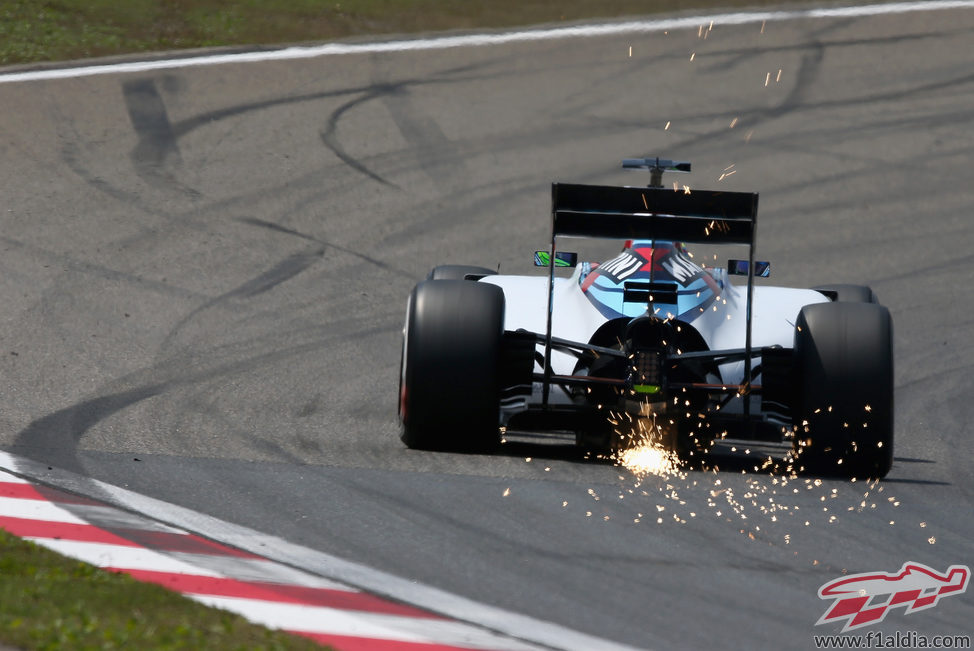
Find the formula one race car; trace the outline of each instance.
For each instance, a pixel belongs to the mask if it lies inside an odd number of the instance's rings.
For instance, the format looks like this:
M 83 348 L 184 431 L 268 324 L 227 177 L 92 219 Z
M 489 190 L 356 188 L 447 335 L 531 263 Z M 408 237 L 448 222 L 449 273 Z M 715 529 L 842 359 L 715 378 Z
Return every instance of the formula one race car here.
M 577 444 L 609 454 L 630 444 L 635 432 L 650 432 L 683 458 L 706 454 L 719 441 L 757 441 L 781 445 L 794 468 L 816 473 L 866 478 L 886 476 L 893 460 L 893 373 L 891 316 L 867 286 L 837 285 L 803 289 L 756 285 L 755 277 L 768 277 L 771 265 L 754 259 L 758 194 L 662 188 L 663 170 L 689 171 L 690 164 L 649 158 L 625 160 L 623 167 L 650 169 L 650 187 L 616 187 L 554 183 L 552 187 L 552 236 L 549 250 L 535 252 L 535 265 L 548 267 L 545 276 L 500 275 L 486 268 L 458 265 L 437 266 L 410 294 L 403 334 L 399 410 L 402 440 L 412 449 L 486 451 L 498 445 L 504 432 L 548 432 L 574 435 Z M 607 238 L 626 241 L 621 254 L 602 263 L 576 261 L 578 256 L 556 249 L 561 237 Z M 729 260 L 726 267 L 699 265 L 685 244 L 746 246 L 747 259 Z M 556 275 L 558 267 L 574 268 L 570 278 Z M 747 280 L 735 286 L 729 279 L 736 274 Z

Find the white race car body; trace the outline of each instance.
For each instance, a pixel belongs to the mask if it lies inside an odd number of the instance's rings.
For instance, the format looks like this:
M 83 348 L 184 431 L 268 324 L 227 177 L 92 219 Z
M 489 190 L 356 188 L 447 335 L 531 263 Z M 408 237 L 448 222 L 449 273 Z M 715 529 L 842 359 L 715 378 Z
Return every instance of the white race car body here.
M 746 345 L 746 289 L 731 284 L 725 268 L 702 268 L 695 263 L 682 246 L 667 242 L 642 241 L 629 244 L 620 256 L 602 263 L 579 263 L 571 277 L 554 279 L 552 336 L 578 342 L 588 342 L 599 327 L 612 318 L 652 316 L 679 320 L 690 325 L 700 334 L 710 350 L 740 349 Z M 797 315 L 804 305 L 828 302 L 828 298 L 816 290 L 765 286 L 754 287 L 752 310 L 752 345 L 756 348 L 776 346 L 790 348 L 793 344 Z M 547 316 L 548 278 L 536 276 L 490 275 L 479 281 L 500 286 L 506 298 L 505 331 L 545 332 Z M 625 303 L 621 300 L 624 282 L 647 281 L 652 277 L 653 282 L 669 282 L 678 286 L 679 302 L 675 305 L 656 305 L 651 312 L 646 304 Z M 646 261 L 638 268 L 620 278 L 597 272 L 634 255 Z M 565 352 L 552 351 L 552 372 L 566 376 L 573 372 L 577 358 Z M 743 360 L 721 365 L 721 382 L 742 384 L 744 371 Z M 665 263 L 669 260 L 679 260 L 679 266 Z

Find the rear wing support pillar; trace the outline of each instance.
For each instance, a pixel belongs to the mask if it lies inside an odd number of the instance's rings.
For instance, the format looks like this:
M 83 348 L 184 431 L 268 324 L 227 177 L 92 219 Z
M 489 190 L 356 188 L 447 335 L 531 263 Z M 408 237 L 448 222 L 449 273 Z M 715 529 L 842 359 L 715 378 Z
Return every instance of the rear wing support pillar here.
M 544 378 L 542 388 L 542 409 L 548 409 L 551 380 L 552 330 L 555 269 L 556 233 L 553 229 L 550 244 L 550 252 L 548 268 L 548 296 L 544 359 Z
M 749 263 L 747 283 L 746 306 L 745 305 L 746 325 L 745 344 L 746 354 L 744 360 L 744 378 L 742 383 L 745 388 L 745 392 L 742 396 L 744 418 L 748 421 L 750 417 L 752 360 L 751 354 L 752 348 L 752 313 L 755 259 L 754 252 L 754 243 L 752 238 L 749 248 Z

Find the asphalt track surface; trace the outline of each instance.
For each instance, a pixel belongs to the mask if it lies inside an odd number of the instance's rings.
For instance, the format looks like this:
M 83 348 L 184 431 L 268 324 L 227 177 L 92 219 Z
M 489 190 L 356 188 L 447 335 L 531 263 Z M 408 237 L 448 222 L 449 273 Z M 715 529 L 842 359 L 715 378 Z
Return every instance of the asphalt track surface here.
M 814 625 L 829 604 L 816 596 L 819 586 L 845 572 L 894 571 L 911 560 L 939 569 L 974 562 L 974 493 L 971 479 L 974 352 L 971 153 L 974 148 L 974 9 L 853 18 L 824 18 L 674 31 L 418 52 L 396 52 L 7 84 L 0 88 L 0 448 L 486 603 L 639 648 L 811 648 L 813 635 L 839 629 Z M 586 461 L 561 446 L 512 445 L 496 457 L 407 451 L 398 440 L 395 416 L 400 332 L 407 292 L 437 262 L 466 262 L 526 273 L 533 248 L 546 245 L 550 181 L 638 183 L 616 167 L 623 156 L 658 154 L 694 161 L 689 185 L 761 192 L 758 258 L 772 260 L 774 284 L 799 286 L 840 281 L 870 284 L 894 315 L 896 356 L 896 461 L 888 478 L 879 485 L 740 473 L 753 457 L 722 463 L 723 471 L 638 478 L 625 468 Z M 893 611 L 876 630 L 971 635 L 970 593 L 918 614 Z

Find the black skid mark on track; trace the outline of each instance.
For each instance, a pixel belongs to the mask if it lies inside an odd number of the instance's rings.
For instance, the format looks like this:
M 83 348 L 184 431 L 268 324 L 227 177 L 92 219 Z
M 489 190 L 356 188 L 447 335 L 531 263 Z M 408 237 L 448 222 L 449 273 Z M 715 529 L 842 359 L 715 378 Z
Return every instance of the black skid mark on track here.
M 223 120 L 259 111 L 328 99 L 374 92 L 376 88 L 375 84 L 366 85 L 293 95 L 244 103 L 201 113 L 172 124 L 173 131 L 178 139 L 197 129 L 209 126 Z M 388 88 L 429 85 L 448 84 L 460 81 L 486 81 L 500 78 L 502 73 L 487 74 L 481 71 L 485 64 L 471 64 L 443 70 L 436 79 L 417 78 L 398 81 L 395 85 L 383 84 L 384 92 L 389 92 Z M 509 60 L 517 60 L 513 55 Z
M 180 158 L 176 140 L 165 105 L 159 93 L 154 80 L 148 79 L 125 81 L 122 86 L 125 103 L 134 129 L 140 141 L 132 153 L 133 161 L 137 167 L 148 166 L 161 167 L 170 158 Z
M 317 248 L 312 251 L 299 252 L 291 255 L 279 262 L 271 268 L 231 290 L 207 301 L 194 309 L 177 323 L 169 332 L 160 347 L 160 351 L 165 351 L 186 325 L 203 312 L 232 299 L 248 299 L 269 291 L 275 287 L 297 276 L 323 257 L 325 252 L 325 248 Z
M 798 42 L 762 48 L 758 50 L 742 47 L 708 52 L 705 58 L 701 58 L 701 66 L 708 72 L 714 73 L 729 70 L 740 65 L 748 63 L 760 56 L 772 54 L 788 54 L 808 49 L 809 45 L 803 42 Z M 900 45 L 925 40 L 934 41 L 966 33 L 958 31 L 929 33 L 921 32 L 910 34 L 863 38 L 851 38 L 822 40 L 821 35 L 829 31 L 834 31 L 830 26 L 828 30 L 816 30 L 815 34 L 819 37 L 814 43 L 816 47 L 820 45 L 831 50 L 838 48 L 859 47 L 882 47 L 892 45 Z M 840 26 L 847 27 L 848 21 Z M 718 58 L 717 62 L 710 61 Z
M 18 454 L 48 467 L 56 466 L 60 470 L 65 470 L 78 476 L 85 487 L 81 493 L 87 497 L 109 503 L 116 503 L 116 498 L 97 481 L 89 477 L 89 472 L 82 464 L 78 454 L 79 443 L 87 431 L 110 416 L 138 403 L 164 393 L 169 387 L 167 383 L 158 383 L 130 389 L 89 399 L 35 420 L 17 435 L 12 449 Z M 115 534 L 122 538 L 153 548 L 153 541 L 149 533 L 136 530 L 118 522 L 114 515 L 80 505 L 61 502 L 60 507 L 92 525 Z M 60 491 L 40 486 L 38 490 L 54 499 L 61 495 Z
M 405 270 L 392 266 L 383 261 L 351 249 L 333 243 L 266 220 L 250 217 L 241 217 L 237 221 L 251 225 L 312 241 L 353 256 L 384 270 L 399 274 L 409 274 Z
M 274 346 L 253 355 L 251 344 L 237 344 L 233 350 L 244 350 L 245 357 L 220 359 L 215 348 L 209 351 L 208 359 L 202 362 L 194 355 L 191 366 L 187 368 L 188 357 L 175 357 L 149 367 L 139 369 L 113 380 L 95 396 L 36 419 L 17 434 L 9 451 L 35 461 L 86 476 L 88 472 L 79 459 L 79 444 L 86 433 L 104 420 L 146 400 L 180 389 L 185 390 L 216 379 L 248 373 L 263 365 L 276 363 L 291 358 L 301 358 L 342 342 L 342 329 L 354 329 L 360 339 L 381 335 L 387 336 L 399 328 L 398 321 L 386 324 L 381 321 L 397 319 L 399 311 L 366 322 L 359 318 L 341 319 L 317 328 L 312 339 L 289 346 Z M 102 495 L 93 484 L 91 495 Z
M 214 302 L 234 298 L 249 298 L 268 291 L 294 277 L 308 268 L 324 256 L 324 249 L 317 249 L 310 252 L 304 252 L 292 254 L 268 270 L 214 300 Z
M 100 264 L 80 259 L 67 253 L 56 252 L 22 241 L 0 235 L 0 243 L 7 247 L 21 250 L 39 260 L 47 262 L 47 266 L 56 266 L 61 268 L 63 272 L 75 276 L 85 274 L 98 279 L 135 286 L 144 291 L 185 300 L 199 300 L 206 297 L 203 294 L 168 283 L 143 277 L 139 274 L 122 271 Z
M 926 95 L 932 95 L 938 91 L 948 89 L 952 91 L 974 82 L 974 74 L 967 73 L 960 76 L 944 80 L 939 80 L 905 89 L 900 89 L 835 100 L 804 101 L 805 89 L 796 87 L 789 93 L 787 98 L 776 106 L 766 109 L 755 111 L 747 117 L 737 121 L 736 130 L 760 126 L 764 120 L 778 118 L 801 111 L 810 112 L 833 108 L 841 108 L 895 101 L 904 98 Z M 692 135 L 671 145 L 674 149 L 694 147 L 702 143 L 713 144 L 718 137 L 731 137 L 734 132 L 721 126 L 718 131 Z M 803 58 L 802 67 L 797 76 L 802 84 L 806 84 L 817 78 L 818 72 L 815 68 L 818 64 L 815 56 Z M 726 117 L 726 112 L 719 113 L 702 113 L 690 116 L 690 119 L 700 120 Z M 791 139 L 790 133 L 784 138 Z M 803 182 L 800 187 L 808 187 Z M 773 141 L 765 141 L 766 145 Z M 833 139 L 837 136 L 832 134 Z
M 364 92 L 369 87 L 360 87 L 254 102 L 203 113 L 172 123 L 154 80 L 140 80 L 123 85 L 123 94 L 130 117 L 140 141 L 131 154 L 136 171 L 155 185 L 160 179 L 159 174 L 153 169 L 152 160 L 163 166 L 172 155 L 179 161 L 178 140 L 199 129 L 229 118 L 275 107 Z M 72 171 L 93 188 L 102 193 L 147 214 L 170 220 L 177 218 L 182 226 L 193 220 L 200 212 L 198 208 L 182 213 L 165 210 L 161 204 L 147 202 L 138 194 L 92 173 L 83 163 L 82 139 L 77 130 L 71 126 L 70 117 L 58 111 L 58 124 L 63 133 L 62 158 Z M 172 82 L 170 78 L 163 77 L 163 87 L 178 90 L 180 84 Z M 200 194 L 190 189 L 189 193 L 195 198 Z
M 324 131 L 320 135 L 323 144 L 348 166 L 376 181 L 386 186 L 402 190 L 402 188 L 394 183 L 384 178 L 370 169 L 364 164 L 347 153 L 337 136 L 337 125 L 343 114 L 353 108 L 382 95 L 391 92 L 395 92 L 396 86 L 379 86 L 362 96 L 351 100 L 343 104 L 333 111 L 329 117 Z
M 116 413 L 165 391 L 167 386 L 164 382 L 131 389 L 111 394 L 96 397 L 57 411 L 32 422 L 16 436 L 14 447 L 18 454 L 83 475 L 85 471 L 76 457 L 78 444 L 86 432 L 98 423 Z
M 181 163 L 176 134 L 170 121 L 165 104 L 153 79 L 139 79 L 123 82 L 122 88 L 125 104 L 134 130 L 140 139 L 130 155 L 136 172 L 145 180 L 157 186 L 172 187 L 192 196 L 200 196 L 198 192 L 176 181 L 172 174 L 172 167 Z
M 405 85 L 388 86 L 393 90 L 382 95 L 382 101 L 400 133 L 409 144 L 419 166 L 425 175 L 443 191 L 449 191 L 456 186 L 448 178 L 452 176 L 467 177 L 464 161 L 455 143 L 449 139 L 435 120 L 416 105 L 409 86 Z
M 95 173 L 85 164 L 85 149 L 82 138 L 68 116 L 64 115 L 54 106 L 53 110 L 58 114 L 57 128 L 59 137 L 62 142 L 60 152 L 61 159 L 74 174 L 93 189 L 133 209 L 149 215 L 166 219 L 171 219 L 173 215 L 157 206 L 146 201 L 137 193 L 126 189 L 116 181 L 110 181 Z
M 146 133 L 153 135 L 148 139 L 158 147 L 170 141 L 175 145 L 178 139 L 195 130 L 229 118 L 278 107 L 352 95 L 362 95 L 342 105 L 330 115 L 325 129 L 321 134 L 322 141 L 338 158 L 351 167 L 382 184 L 391 187 L 402 189 L 376 173 L 346 152 L 336 135 L 337 123 L 345 111 L 364 102 L 384 95 L 399 93 L 401 89 L 416 85 L 447 84 L 457 81 L 483 80 L 496 78 L 498 74 L 475 74 L 481 66 L 477 65 L 467 65 L 443 71 L 440 79 L 427 80 L 415 79 L 399 81 L 393 84 L 376 84 L 317 92 L 245 103 L 199 114 L 172 124 L 166 115 L 164 124 L 161 120 L 147 120 L 149 124 L 155 123 L 160 128 L 154 131 L 150 128 Z M 148 110 L 148 114 L 161 118 L 165 113 L 165 107 L 153 81 L 148 79 L 149 86 L 133 86 L 133 92 L 144 93 L 148 101 L 140 107 Z M 154 93 L 158 103 L 151 99 Z
M 322 337 L 288 347 L 279 347 L 240 359 L 218 360 L 188 372 L 183 367 L 185 360 L 173 359 L 163 364 L 138 370 L 111 382 L 115 388 L 103 388 L 100 394 L 36 419 L 18 433 L 8 451 L 47 467 L 67 471 L 79 476 L 85 490 L 75 491 L 91 498 L 117 504 L 116 497 L 94 478 L 89 477 L 89 471 L 80 458 L 79 445 L 86 433 L 108 418 L 149 399 L 161 396 L 174 389 L 186 389 L 214 379 L 248 372 L 262 365 L 290 358 L 300 358 L 317 352 L 330 345 L 334 345 L 340 336 L 323 328 Z M 61 507 L 93 525 L 134 541 L 138 532 L 119 526 L 111 516 L 104 517 L 82 505 L 63 503 Z M 278 454 L 289 463 L 303 463 L 304 459 L 299 458 L 272 442 L 257 440 L 252 443 L 265 452 Z M 373 323 L 361 323 L 357 331 L 361 337 L 387 335 L 398 327 L 377 325 Z M 132 388 L 118 389 L 126 384 Z M 154 381 L 147 376 L 156 376 Z
M 243 223 L 275 231 L 280 233 L 290 235 L 315 242 L 324 243 L 314 237 L 300 232 L 273 222 L 257 218 L 249 217 L 242 217 L 237 220 Z

